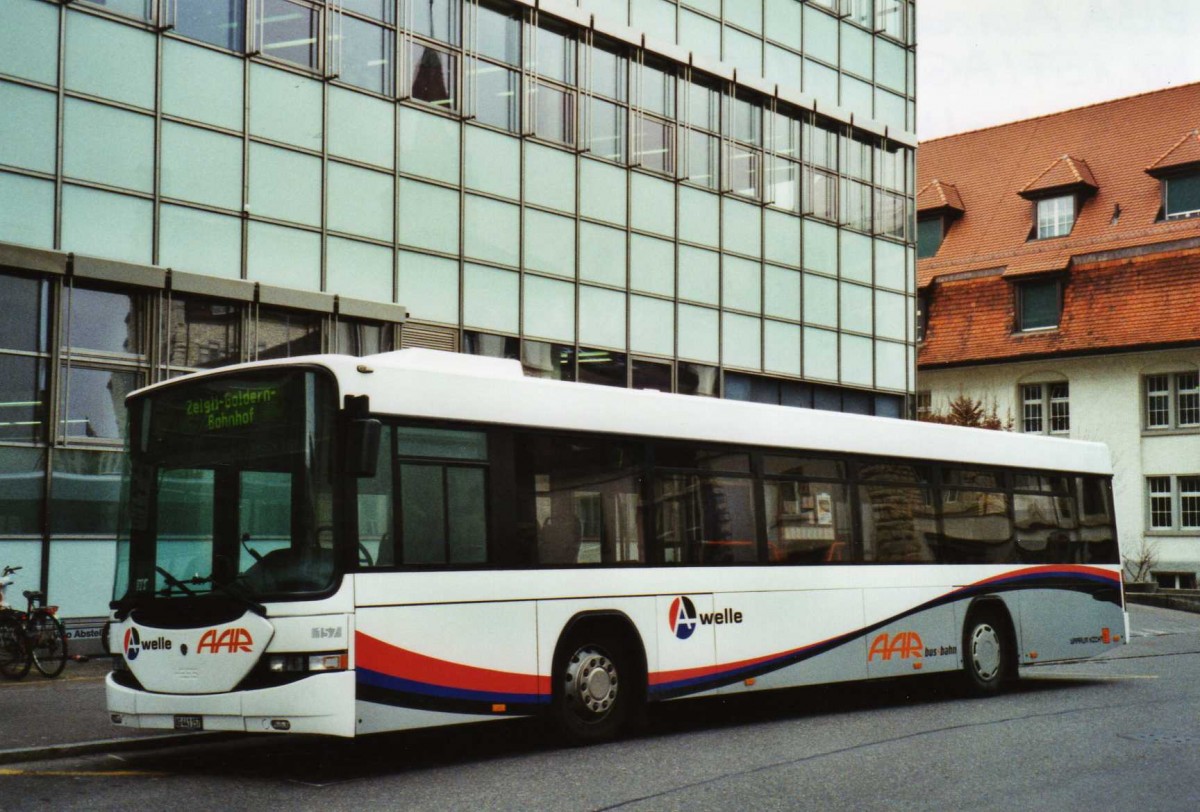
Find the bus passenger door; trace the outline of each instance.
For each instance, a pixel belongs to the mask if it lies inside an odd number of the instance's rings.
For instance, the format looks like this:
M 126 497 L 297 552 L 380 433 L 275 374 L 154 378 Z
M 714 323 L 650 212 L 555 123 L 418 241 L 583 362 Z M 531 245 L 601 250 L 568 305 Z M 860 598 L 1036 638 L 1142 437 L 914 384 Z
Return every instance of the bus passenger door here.
M 716 643 L 713 623 L 714 599 L 712 594 L 667 595 L 657 597 L 658 633 L 658 655 L 657 668 L 652 662 L 649 677 L 650 698 L 666 699 L 703 692 L 712 687 L 716 678 Z

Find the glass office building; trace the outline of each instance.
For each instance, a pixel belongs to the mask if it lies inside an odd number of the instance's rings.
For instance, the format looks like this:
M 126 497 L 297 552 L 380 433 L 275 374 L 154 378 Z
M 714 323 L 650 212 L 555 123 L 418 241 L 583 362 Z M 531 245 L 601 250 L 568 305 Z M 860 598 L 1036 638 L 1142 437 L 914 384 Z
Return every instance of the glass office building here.
M 363 354 L 406 345 L 520 358 L 530 375 L 901 417 L 913 392 L 914 3 L 903 0 L 233 0 L 0 0 L 0 500 L 0 563 L 23 564 L 22 587 L 44 586 L 71 619 L 104 614 L 114 560 L 115 502 L 121 467 L 122 396 L 133 388 L 190 370 L 323 350 Z

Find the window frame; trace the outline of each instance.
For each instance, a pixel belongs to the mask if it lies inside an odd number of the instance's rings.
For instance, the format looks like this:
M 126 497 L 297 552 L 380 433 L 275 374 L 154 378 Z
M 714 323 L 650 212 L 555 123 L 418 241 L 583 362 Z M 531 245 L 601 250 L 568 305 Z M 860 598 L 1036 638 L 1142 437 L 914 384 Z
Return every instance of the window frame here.
M 1188 219 L 1200 216 L 1200 203 L 1197 208 L 1173 213 L 1169 208 L 1170 196 L 1169 186 L 1172 181 L 1178 181 L 1194 183 L 1200 192 L 1200 170 L 1194 170 L 1190 172 L 1180 172 L 1163 178 L 1161 184 L 1163 221 Z
M 1063 280 L 1059 278 L 1023 280 L 1014 283 L 1014 310 L 1015 319 L 1014 332 L 1021 333 L 1030 333 L 1044 331 L 1057 330 L 1061 327 L 1064 296 L 1064 287 Z M 1026 316 L 1025 312 L 1026 300 L 1030 293 L 1032 288 L 1055 285 L 1056 311 L 1056 316 L 1053 324 L 1026 326 Z
M 1019 429 L 1021 433 L 1061 436 L 1070 436 L 1070 403 L 1069 380 L 1019 383 L 1017 403 L 1020 407 L 1020 417 Z M 1065 428 L 1054 428 L 1056 419 L 1065 419 Z M 1030 421 L 1035 419 L 1038 423 L 1038 429 L 1031 429 L 1027 427 Z M 1056 404 L 1065 404 L 1065 410 L 1060 410 L 1058 415 L 1054 414 Z M 1060 387 L 1066 391 L 1055 392 Z M 1032 408 L 1036 406 L 1036 418 Z
M 1200 432 L 1200 370 L 1191 369 L 1177 371 L 1142 374 L 1141 382 L 1142 431 L 1154 434 L 1173 432 Z M 1193 422 L 1182 422 L 1179 415 L 1185 410 L 1181 402 L 1185 396 L 1195 397 L 1198 402 L 1197 406 L 1188 408 L 1197 410 L 1197 420 Z M 1160 397 L 1165 399 L 1165 422 L 1161 424 L 1151 424 L 1151 417 L 1164 411 L 1152 406 L 1151 397 Z M 1165 379 L 1165 389 L 1150 390 L 1151 383 Z M 1188 376 L 1192 379 L 1192 385 L 1185 388 L 1181 385 Z
M 1036 199 L 1033 203 L 1033 227 L 1030 239 L 1038 241 L 1070 236 L 1077 221 L 1079 210 L 1079 197 L 1076 193 L 1062 195 L 1050 195 Z M 1064 201 L 1070 201 L 1070 219 L 1066 224 L 1065 231 L 1061 230 L 1063 226 L 1063 214 L 1062 210 Z M 1044 220 L 1042 214 L 1043 205 L 1054 204 L 1055 208 L 1051 215 Z M 1043 222 L 1047 223 L 1047 229 L 1043 231 Z
M 1148 475 L 1144 476 L 1144 498 L 1143 505 L 1145 512 L 1144 528 L 1147 534 L 1158 535 L 1180 535 L 1193 536 L 1200 535 L 1200 473 L 1185 474 L 1170 474 Z M 1165 500 L 1170 516 L 1169 525 L 1155 523 L 1155 500 Z M 1185 516 L 1190 513 L 1195 515 L 1195 524 L 1185 524 Z M 1189 504 L 1185 509 L 1185 499 Z

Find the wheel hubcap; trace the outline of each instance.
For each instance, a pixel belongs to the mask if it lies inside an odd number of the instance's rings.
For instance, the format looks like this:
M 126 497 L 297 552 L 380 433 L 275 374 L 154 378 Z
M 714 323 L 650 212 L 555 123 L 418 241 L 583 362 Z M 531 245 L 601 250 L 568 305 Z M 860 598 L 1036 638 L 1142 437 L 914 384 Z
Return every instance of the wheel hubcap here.
M 617 670 L 612 660 L 603 652 L 593 648 L 585 648 L 577 651 L 572 657 L 566 670 L 566 697 L 577 714 L 592 721 L 604 717 L 611 709 L 617 697 L 619 684 Z
M 999 635 L 993 627 L 986 623 L 977 625 L 972 633 L 971 654 L 976 673 L 983 680 L 987 681 L 993 679 L 999 671 L 1001 664 L 1001 649 Z

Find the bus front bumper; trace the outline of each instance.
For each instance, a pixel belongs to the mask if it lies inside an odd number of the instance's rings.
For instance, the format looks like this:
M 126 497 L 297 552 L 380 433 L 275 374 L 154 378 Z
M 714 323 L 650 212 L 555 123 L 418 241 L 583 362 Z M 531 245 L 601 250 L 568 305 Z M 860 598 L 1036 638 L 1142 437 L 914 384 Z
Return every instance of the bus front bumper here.
M 130 728 L 254 732 L 286 732 L 320 734 L 348 737 L 355 736 L 355 680 L 353 670 L 335 673 L 316 674 L 283 686 L 218 694 L 163 694 L 136 690 L 117 684 L 110 673 L 106 679 L 107 705 L 112 724 Z

